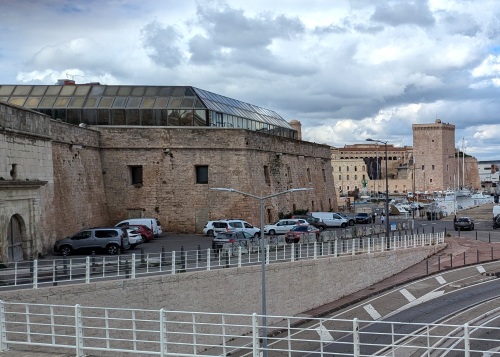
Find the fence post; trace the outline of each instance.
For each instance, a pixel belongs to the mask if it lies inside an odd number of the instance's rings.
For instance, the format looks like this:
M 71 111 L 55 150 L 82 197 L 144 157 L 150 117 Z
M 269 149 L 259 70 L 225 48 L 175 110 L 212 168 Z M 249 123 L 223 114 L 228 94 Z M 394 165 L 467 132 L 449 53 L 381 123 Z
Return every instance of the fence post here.
M 90 257 L 88 256 L 86 257 L 85 272 L 85 283 L 89 284 L 90 282 Z
M 134 279 L 136 278 L 136 256 L 134 252 L 132 255 L 132 262 L 131 266 L 132 270 L 131 276 L 133 280 Z
M 184 248 L 185 247 L 181 246 L 180 256 L 181 262 L 181 271 L 184 271 L 186 267 L 185 262 L 185 253 Z
M 168 352 L 167 322 L 167 319 L 166 312 L 163 308 L 159 310 L 160 316 L 160 356 L 163 357 L 167 356 Z
M 208 271 L 212 268 L 210 267 L 211 261 L 211 249 L 209 248 L 207 248 L 207 271 Z
M 254 313 L 252 315 L 252 356 L 255 357 L 259 357 L 259 331 L 257 315 L 258 314 Z
M 353 337 L 353 356 L 355 357 L 359 357 L 360 355 L 360 344 L 359 327 L 358 320 L 359 319 L 355 318 L 353 320 L 353 331 L 352 329 Z
M 5 309 L 5 304 L 3 300 L 0 300 L 0 351 L 6 351 L 8 350 L 8 346 L 6 342 L 6 330 Z
M 225 262 L 225 267 L 228 268 L 229 268 L 230 263 L 229 260 L 229 256 L 231 251 L 230 247 L 229 249 L 226 249 Z
M 82 318 L 81 313 L 81 307 L 78 303 L 76 306 L 75 304 L 75 338 L 76 356 L 82 356 L 83 342 L 82 338 L 83 334 Z
M 34 260 L 33 264 L 33 287 L 34 289 L 38 288 L 38 260 Z
M 175 251 L 176 250 L 172 251 L 172 268 L 171 272 L 173 276 L 176 272 L 175 273 L 176 267 L 176 262 Z
M 470 355 L 470 346 L 469 331 L 469 327 L 468 323 L 465 323 L 464 326 L 464 338 L 463 336 L 464 344 L 464 357 L 469 357 Z M 486 355 L 486 354 L 487 353 L 483 354 Z
M 313 245 L 314 252 L 313 257 L 314 260 L 318 259 L 317 258 L 317 242 L 314 242 Z

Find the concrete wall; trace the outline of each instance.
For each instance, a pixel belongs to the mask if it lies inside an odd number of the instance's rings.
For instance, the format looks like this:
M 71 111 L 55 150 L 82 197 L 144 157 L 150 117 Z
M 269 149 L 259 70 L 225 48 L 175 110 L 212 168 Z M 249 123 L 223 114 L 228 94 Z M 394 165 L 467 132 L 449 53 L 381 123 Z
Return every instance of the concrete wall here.
M 34 290 L 0 291 L 0 299 L 5 301 L 47 304 L 79 304 L 100 307 L 159 309 L 227 313 L 243 313 L 248 314 L 261 311 L 261 273 L 260 266 L 246 267 L 158 276 L 131 280 L 108 281 L 96 283 L 44 288 Z M 383 252 L 334 258 L 325 258 L 273 264 L 266 267 L 267 287 L 267 309 L 269 315 L 294 315 L 336 300 L 341 297 L 358 291 L 395 274 L 419 262 L 443 248 L 443 244 L 390 252 Z

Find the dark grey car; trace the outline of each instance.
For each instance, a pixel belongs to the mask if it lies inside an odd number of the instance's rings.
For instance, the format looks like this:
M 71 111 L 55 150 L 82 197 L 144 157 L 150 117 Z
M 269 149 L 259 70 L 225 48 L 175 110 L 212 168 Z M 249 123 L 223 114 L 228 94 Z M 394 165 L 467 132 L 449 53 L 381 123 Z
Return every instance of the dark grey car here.
M 98 227 L 96 228 L 90 228 L 79 232 L 71 237 L 69 237 L 56 241 L 54 245 L 54 252 L 59 253 L 66 256 L 71 254 L 75 251 L 82 251 L 103 250 L 112 255 L 120 253 L 122 251 L 130 248 L 128 234 L 126 229 L 114 227 Z

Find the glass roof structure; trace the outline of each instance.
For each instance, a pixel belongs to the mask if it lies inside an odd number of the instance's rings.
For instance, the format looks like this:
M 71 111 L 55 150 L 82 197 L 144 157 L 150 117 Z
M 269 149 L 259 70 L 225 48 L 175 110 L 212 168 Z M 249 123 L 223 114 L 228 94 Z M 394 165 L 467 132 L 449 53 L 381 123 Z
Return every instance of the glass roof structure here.
M 48 115 L 55 119 L 77 125 L 81 123 L 92 125 L 133 125 L 156 126 L 202 126 L 242 128 L 297 139 L 297 132 L 290 124 L 274 111 L 190 86 L 134 86 L 126 85 L 109 86 L 96 83 L 76 84 L 72 81 L 65 81 L 65 85 L 0 85 L 0 101 L 28 108 Z

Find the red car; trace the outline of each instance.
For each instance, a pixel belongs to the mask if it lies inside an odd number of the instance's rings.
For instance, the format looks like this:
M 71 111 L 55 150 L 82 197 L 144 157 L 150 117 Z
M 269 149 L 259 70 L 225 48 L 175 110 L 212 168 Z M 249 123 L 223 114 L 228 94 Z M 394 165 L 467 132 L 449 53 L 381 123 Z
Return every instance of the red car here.
M 140 233 L 142 237 L 144 242 L 151 241 L 154 237 L 153 231 L 148 227 L 144 225 L 129 225 L 128 228 L 136 230 Z
M 305 225 L 301 224 L 296 226 L 286 233 L 285 239 L 286 243 L 299 243 L 301 237 L 304 237 L 312 239 L 316 239 L 319 237 L 320 231 L 319 229 L 311 225 Z

